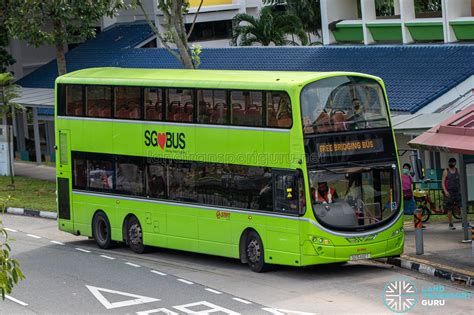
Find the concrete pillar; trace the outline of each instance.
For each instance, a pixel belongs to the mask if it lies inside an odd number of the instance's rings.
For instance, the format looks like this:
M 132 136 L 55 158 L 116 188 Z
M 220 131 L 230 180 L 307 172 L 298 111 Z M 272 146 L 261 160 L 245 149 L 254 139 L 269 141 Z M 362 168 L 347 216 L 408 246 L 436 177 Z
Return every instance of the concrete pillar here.
M 36 158 L 36 162 L 37 166 L 42 164 L 41 153 L 41 145 L 40 140 L 39 125 L 38 116 L 36 107 L 33 107 L 33 116 L 34 134 L 35 150 Z
M 400 1 L 402 0 L 394 0 L 394 13 L 395 15 L 399 15 L 400 13 Z
M 375 42 L 370 31 L 367 27 L 366 23 L 377 20 L 376 19 L 376 15 L 375 2 L 374 0 L 361 0 L 361 9 L 363 26 L 363 30 L 364 44 L 366 45 L 375 43 Z
M 16 134 L 17 148 L 19 152 L 26 151 L 25 136 L 24 119 L 25 113 L 21 111 L 16 113 L 15 117 L 16 127 Z
M 467 184 L 466 169 L 463 154 L 459 154 L 459 171 L 461 187 L 461 199 L 462 197 L 461 206 L 462 221 L 463 235 L 463 242 L 471 242 L 471 230 L 469 227 L 467 216 L 467 200 L 468 196 L 467 191 Z
M 405 23 L 415 19 L 415 13 L 414 0 L 400 0 L 400 12 L 401 18 L 402 36 L 403 44 L 413 43 L 414 41 L 410 34 L 408 29 L 405 24 Z
M 444 42 L 448 43 L 458 41 L 453 30 L 449 24 L 449 20 L 450 21 L 459 17 L 470 16 L 471 6 L 471 0 L 442 0 L 443 22 L 444 38 Z
M 321 0 L 320 4 L 321 8 L 321 15 L 323 42 L 324 45 L 335 43 L 336 41 L 332 33 L 329 29 L 329 23 L 339 20 L 351 20 L 358 19 L 357 0 Z

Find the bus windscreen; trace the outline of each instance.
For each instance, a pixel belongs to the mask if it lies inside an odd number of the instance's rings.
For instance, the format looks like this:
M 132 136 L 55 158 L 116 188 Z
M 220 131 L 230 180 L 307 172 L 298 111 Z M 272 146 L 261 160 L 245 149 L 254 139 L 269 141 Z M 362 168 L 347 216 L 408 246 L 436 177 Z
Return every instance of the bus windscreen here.
M 337 132 L 362 130 L 388 127 L 389 124 L 384 95 L 382 87 L 375 80 L 361 77 L 349 76 L 338 76 L 317 81 L 309 84 L 304 87 L 301 93 L 301 103 L 304 133 L 307 134 L 321 134 Z

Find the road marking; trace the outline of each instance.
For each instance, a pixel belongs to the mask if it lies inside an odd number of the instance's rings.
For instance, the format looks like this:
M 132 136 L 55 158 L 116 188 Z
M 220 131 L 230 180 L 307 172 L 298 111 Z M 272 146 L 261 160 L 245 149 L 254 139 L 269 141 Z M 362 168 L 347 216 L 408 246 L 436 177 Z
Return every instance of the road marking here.
M 217 312 L 226 314 L 231 315 L 241 315 L 238 313 L 233 311 L 206 301 L 201 301 L 193 303 L 184 305 L 174 306 L 172 307 L 183 313 L 188 314 L 209 314 Z M 202 308 L 207 307 L 207 310 Z
M 76 250 L 87 253 L 90 253 L 91 251 L 85 249 L 79 248 L 75 248 Z
M 124 264 L 134 267 L 142 267 L 140 265 L 129 262 L 127 262 Z
M 160 313 L 168 315 L 180 315 L 177 313 L 172 311 L 165 308 L 160 308 L 158 309 L 154 309 L 145 311 L 141 311 L 136 313 L 138 315 L 147 315 L 156 313 Z M 196 312 L 195 314 L 197 314 Z
M 19 300 L 8 295 L 5 295 L 6 298 L 14 302 L 23 306 L 28 306 L 28 304 Z
M 28 236 L 36 239 L 40 239 L 41 237 L 36 235 L 30 234 L 25 234 Z
M 177 280 L 183 283 L 191 285 L 191 284 L 195 284 L 193 282 L 186 280 L 178 278 Z
M 238 298 L 232 298 L 233 300 L 246 304 L 252 304 L 252 302 L 242 299 Z
M 59 245 L 66 245 L 64 243 L 57 241 L 53 241 L 55 240 L 49 242 Z
M 162 276 L 166 276 L 168 274 L 159 271 L 153 270 L 151 270 L 151 272 Z
M 8 228 L 4 228 L 4 230 L 11 232 L 15 232 L 13 233 L 19 232 L 16 230 Z
M 101 255 L 99 256 L 110 260 L 115 260 L 116 258 L 109 256 L 105 255 Z
M 222 292 L 209 288 L 207 288 L 204 290 L 217 294 L 222 294 Z
M 316 315 L 313 313 L 303 312 L 290 310 L 280 309 L 266 308 L 262 308 L 262 310 L 266 311 L 272 314 L 277 315 L 293 314 L 298 315 Z
M 107 309 L 111 309 L 130 306 L 160 301 L 160 299 L 157 299 L 138 295 L 119 291 L 102 288 L 86 285 L 87 288 L 102 305 Z M 136 299 L 121 301 L 112 303 L 103 296 L 101 292 L 105 292 L 124 296 L 128 297 L 132 297 Z

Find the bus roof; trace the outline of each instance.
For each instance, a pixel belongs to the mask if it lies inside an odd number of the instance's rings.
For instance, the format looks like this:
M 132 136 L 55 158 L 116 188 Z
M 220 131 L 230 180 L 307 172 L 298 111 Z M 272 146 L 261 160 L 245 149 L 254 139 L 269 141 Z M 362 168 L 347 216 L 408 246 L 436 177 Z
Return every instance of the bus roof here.
M 263 88 L 270 85 L 275 89 L 278 85 L 280 88 L 304 84 L 328 77 L 343 75 L 350 75 L 367 77 L 377 79 L 376 77 L 365 74 L 350 72 L 309 72 L 287 71 L 250 71 L 228 70 L 200 70 L 178 69 L 153 69 L 131 68 L 103 67 L 101 68 L 89 68 L 76 71 L 63 75 L 56 80 L 56 83 L 76 83 L 132 85 L 151 85 L 158 80 L 163 86 L 204 87 L 212 82 L 212 87 L 218 88 L 222 82 L 222 87 L 227 87 L 234 84 L 240 86 L 248 84 L 252 84 L 252 88 Z

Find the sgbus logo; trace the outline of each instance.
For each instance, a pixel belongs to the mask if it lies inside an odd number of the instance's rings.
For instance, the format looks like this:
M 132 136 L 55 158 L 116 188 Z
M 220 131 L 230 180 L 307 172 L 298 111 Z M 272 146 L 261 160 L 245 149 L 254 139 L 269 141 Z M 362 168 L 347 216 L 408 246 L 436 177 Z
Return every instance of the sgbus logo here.
M 147 146 L 160 147 L 163 151 L 165 148 L 169 149 L 173 148 L 174 149 L 185 149 L 186 145 L 185 138 L 185 134 L 180 132 L 179 133 L 171 132 L 161 132 L 146 130 L 144 134 L 145 140 L 145 145 Z

